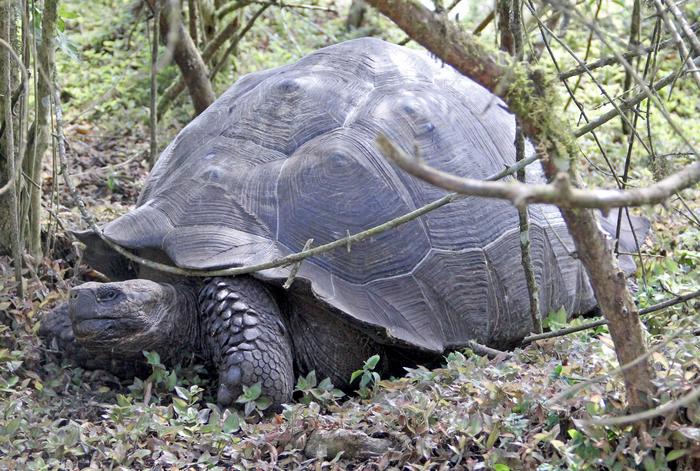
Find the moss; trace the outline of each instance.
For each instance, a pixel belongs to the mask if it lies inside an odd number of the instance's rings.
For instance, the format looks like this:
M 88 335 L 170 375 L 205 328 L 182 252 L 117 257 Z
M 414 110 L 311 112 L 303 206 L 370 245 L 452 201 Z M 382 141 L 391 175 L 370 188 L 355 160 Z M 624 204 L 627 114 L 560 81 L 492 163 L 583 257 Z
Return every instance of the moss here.
M 534 138 L 549 150 L 553 157 L 557 158 L 555 163 L 559 169 L 569 169 L 571 156 L 575 155 L 576 147 L 573 137 L 562 124 L 565 120 L 555 110 L 562 109 L 560 99 L 554 85 L 555 83 L 548 72 L 541 66 L 526 67 L 518 62 L 510 65 L 509 71 L 511 79 L 505 92 L 504 97 L 511 110 L 523 120 L 530 133 L 535 133 Z

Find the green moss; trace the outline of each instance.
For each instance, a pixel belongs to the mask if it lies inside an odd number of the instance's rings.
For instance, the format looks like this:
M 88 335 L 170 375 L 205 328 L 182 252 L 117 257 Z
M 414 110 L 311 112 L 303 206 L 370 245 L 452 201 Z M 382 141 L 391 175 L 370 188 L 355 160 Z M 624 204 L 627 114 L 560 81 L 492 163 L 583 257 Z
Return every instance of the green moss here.
M 527 67 L 519 63 L 515 63 L 510 66 L 509 72 L 511 79 L 504 95 L 506 101 L 513 112 L 520 117 L 527 124 L 536 131 L 537 136 L 530 136 L 550 150 L 550 154 L 557 159 L 556 166 L 564 170 L 569 168 L 571 158 L 576 152 L 575 141 L 564 125 L 565 118 L 555 111 L 562 108 L 561 101 L 555 87 L 555 83 L 548 72 L 542 67 L 536 66 Z

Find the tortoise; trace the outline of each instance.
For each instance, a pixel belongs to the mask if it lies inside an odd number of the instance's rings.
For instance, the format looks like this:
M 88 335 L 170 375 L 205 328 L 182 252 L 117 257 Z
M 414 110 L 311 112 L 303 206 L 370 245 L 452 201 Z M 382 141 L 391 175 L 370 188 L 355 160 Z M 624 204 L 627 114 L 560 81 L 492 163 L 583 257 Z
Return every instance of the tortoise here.
M 143 257 L 188 269 L 206 270 L 267 262 L 301 250 L 309 238 L 321 245 L 377 225 L 444 196 L 445 192 L 399 171 L 385 160 L 374 142 L 381 133 L 406 152 L 417 153 L 430 166 L 459 175 L 483 179 L 514 163 L 514 118 L 499 99 L 471 80 L 422 53 L 376 39 L 363 38 L 325 47 L 289 65 L 245 75 L 180 133 L 160 155 L 133 210 L 103 226 L 103 236 Z M 107 283 L 88 282 L 72 289 L 67 306 L 62 306 L 42 326 L 43 336 L 54 337 L 84 365 L 132 374 L 144 350 L 156 350 L 165 361 L 175 361 L 187 352 L 198 352 L 218 370 L 217 400 L 223 407 L 233 404 L 245 386 L 260 383 L 263 393 L 277 405 L 291 399 L 295 373 L 315 372 L 346 388 L 351 375 L 370 355 L 381 354 L 383 370 L 439 356 L 474 341 L 500 348 L 510 347 L 532 331 L 526 282 L 520 259 L 520 238 L 517 210 L 505 201 L 467 197 L 350 247 L 309 258 L 302 263 L 290 289 L 282 287 L 292 268 L 277 267 L 239 277 L 178 277 L 130 263 L 89 230 L 77 234 L 86 245 L 84 261 L 114 281 Z M 531 248 L 542 313 L 563 308 L 570 314 L 589 312 L 597 303 L 558 209 L 539 204 L 529 207 Z M 541 171 L 530 166 L 527 181 L 544 182 Z

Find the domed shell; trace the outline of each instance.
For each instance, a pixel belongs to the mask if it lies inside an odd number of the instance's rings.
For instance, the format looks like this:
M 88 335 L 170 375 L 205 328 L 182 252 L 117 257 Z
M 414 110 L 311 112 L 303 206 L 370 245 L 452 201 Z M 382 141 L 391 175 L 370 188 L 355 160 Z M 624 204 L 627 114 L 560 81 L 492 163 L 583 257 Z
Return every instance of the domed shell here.
M 409 154 L 417 154 L 430 166 L 459 175 L 484 179 L 514 162 L 514 119 L 501 101 L 477 84 L 425 54 L 366 37 L 321 49 L 290 65 L 244 76 L 179 134 L 158 160 L 135 209 L 104 227 L 106 237 L 136 251 L 162 251 L 176 266 L 201 269 L 257 264 L 300 251 L 310 237 L 318 246 L 372 227 L 440 198 L 446 193 L 393 167 L 378 150 L 375 139 L 381 133 Z M 530 330 L 528 294 L 520 259 L 518 213 L 507 201 L 469 197 L 460 199 L 418 219 L 344 249 L 337 250 L 303 261 L 294 285 L 305 286 L 334 313 L 351 320 L 384 341 L 436 352 L 465 345 L 469 339 L 497 346 L 526 335 Z M 531 247 L 542 312 L 563 307 L 569 312 L 585 311 L 595 304 L 581 264 L 569 255 L 575 250 L 557 209 L 531 205 Z M 289 266 L 254 274 L 270 283 L 281 284 L 289 274 Z M 537 170 L 528 170 L 529 181 L 543 180 Z

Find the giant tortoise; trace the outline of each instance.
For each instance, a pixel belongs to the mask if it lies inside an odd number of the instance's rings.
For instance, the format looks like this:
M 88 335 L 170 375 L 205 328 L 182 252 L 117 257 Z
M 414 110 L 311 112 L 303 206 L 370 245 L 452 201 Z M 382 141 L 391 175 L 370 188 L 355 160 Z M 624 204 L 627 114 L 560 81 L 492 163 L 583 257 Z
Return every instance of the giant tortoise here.
M 381 134 L 435 168 L 472 178 L 485 178 L 514 163 L 514 118 L 499 99 L 477 84 L 423 53 L 366 37 L 327 47 L 286 66 L 246 75 L 186 127 L 163 152 L 146 183 L 135 209 L 102 227 L 105 237 L 143 257 L 189 269 L 210 269 L 257 264 L 300 251 L 309 238 L 323 244 L 372 227 L 440 198 L 445 192 L 395 169 L 379 152 L 375 139 Z M 369 356 L 380 353 L 385 369 L 466 346 L 470 340 L 497 347 L 511 346 L 531 331 L 528 291 L 521 263 L 517 210 L 507 202 L 472 197 L 459 199 L 420 218 L 345 248 L 307 259 L 302 264 L 290 289 L 282 289 L 291 267 L 275 267 L 246 276 L 203 278 L 173 276 L 134 264 L 111 250 L 94 232 L 79 234 L 87 246 L 84 260 L 114 281 L 109 283 L 88 282 L 72 289 L 64 322 L 50 319 L 43 333 L 60 328 L 70 351 L 92 367 L 110 368 L 142 358 L 142 350 L 155 350 L 167 361 L 176 361 L 183 353 L 198 352 L 219 371 L 218 403 L 225 406 L 235 401 L 244 386 L 260 382 L 263 393 L 278 404 L 291 399 L 294 375 L 312 370 L 342 387 Z M 562 308 L 573 314 L 590 310 L 597 303 L 559 211 L 552 206 L 530 206 L 532 257 L 542 313 Z M 526 177 L 531 182 L 543 182 L 540 171 L 531 166 Z

